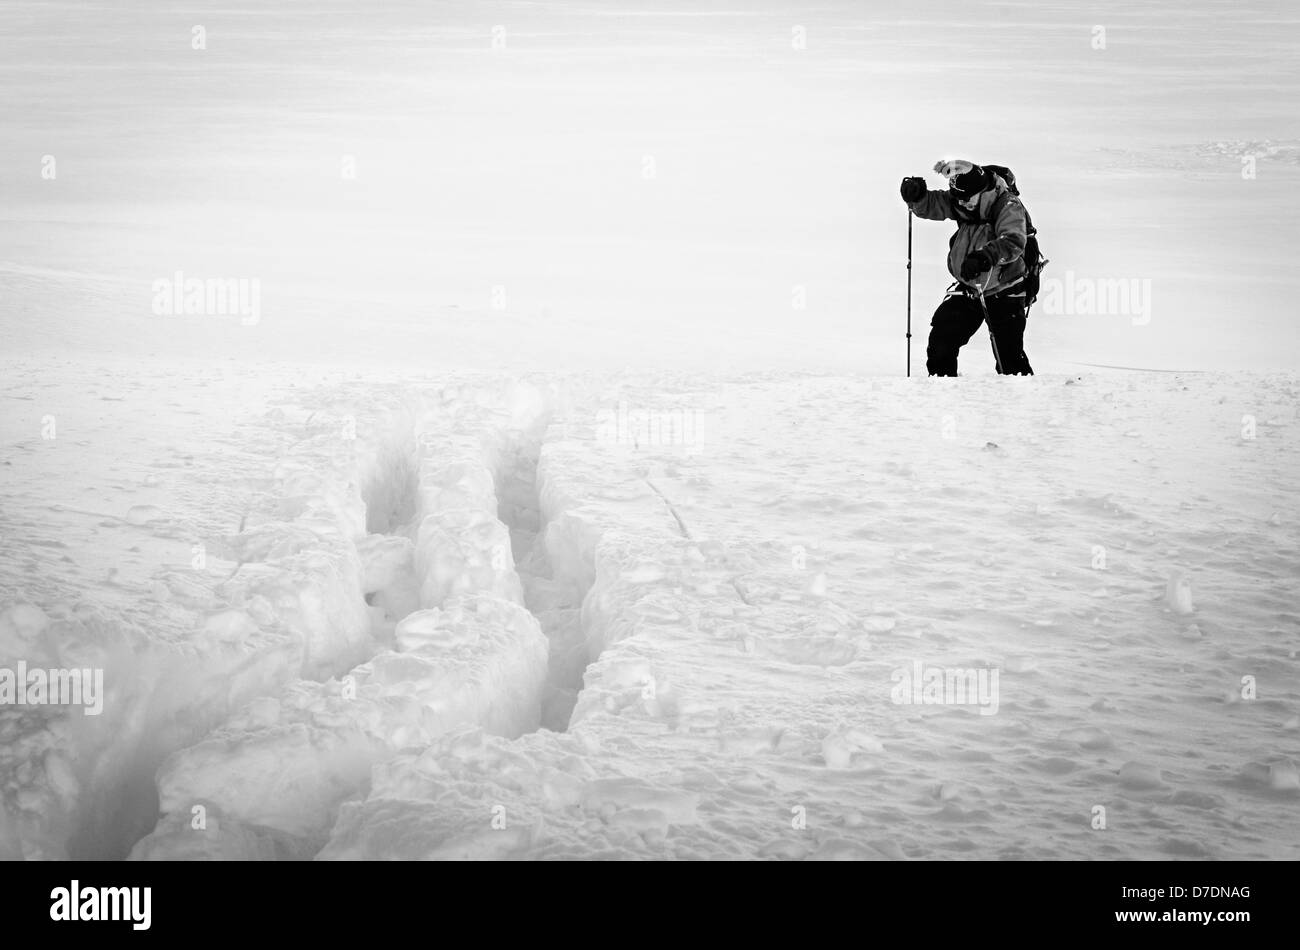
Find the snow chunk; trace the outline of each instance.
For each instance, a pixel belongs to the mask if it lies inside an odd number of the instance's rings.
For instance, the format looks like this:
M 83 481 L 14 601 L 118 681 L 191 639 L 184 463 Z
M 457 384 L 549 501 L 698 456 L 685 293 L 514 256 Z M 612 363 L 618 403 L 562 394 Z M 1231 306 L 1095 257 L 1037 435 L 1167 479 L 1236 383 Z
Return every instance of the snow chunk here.
M 839 727 L 827 735 L 822 742 L 822 756 L 828 768 L 845 769 L 853 766 L 855 757 L 881 753 L 885 751 L 883 744 L 875 737 L 855 727 Z
M 483 594 L 450 602 L 444 609 L 419 611 L 398 625 L 398 642 L 404 652 L 384 652 L 354 670 L 343 682 L 299 682 L 288 688 L 282 702 L 269 699 L 254 702 L 211 738 L 174 755 L 159 773 L 160 807 L 165 816 L 187 812 L 196 803 L 209 803 L 222 814 L 306 842 L 324 840 L 342 802 L 365 787 L 373 766 L 406 749 L 430 745 L 439 735 L 462 726 L 477 726 L 497 735 L 516 736 L 537 728 L 547 670 L 547 643 L 535 618 L 519 605 Z M 166 843 L 150 843 L 149 854 L 164 856 Z
M 470 509 L 456 509 L 451 511 L 427 516 L 420 524 L 416 544 L 416 572 L 420 582 L 420 599 L 423 604 L 436 605 L 453 596 L 478 592 L 489 592 L 503 598 L 523 603 L 522 585 L 514 569 L 509 531 L 495 516 Z
M 0 664 L 11 666 L 20 658 L 30 663 L 44 662 L 53 654 L 46 640 L 46 632 L 51 624 L 48 616 L 37 606 L 25 603 L 18 603 L 10 606 L 0 613 Z
M 203 635 L 211 640 L 228 643 L 242 643 L 258 630 L 258 623 L 248 614 L 239 610 L 225 610 L 207 617 L 203 625 Z

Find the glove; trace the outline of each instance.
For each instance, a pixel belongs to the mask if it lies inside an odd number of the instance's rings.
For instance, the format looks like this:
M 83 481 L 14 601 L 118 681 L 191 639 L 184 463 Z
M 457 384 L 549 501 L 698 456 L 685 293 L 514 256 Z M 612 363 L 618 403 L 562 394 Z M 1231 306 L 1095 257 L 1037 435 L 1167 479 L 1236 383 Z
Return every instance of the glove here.
M 920 200 L 927 194 L 927 187 L 923 178 L 919 177 L 908 177 L 903 179 L 900 189 L 900 194 L 904 201 L 910 204 Z
M 960 275 L 963 280 L 971 280 L 979 274 L 991 269 L 996 262 L 994 257 L 987 249 L 980 249 L 967 256 L 960 267 Z

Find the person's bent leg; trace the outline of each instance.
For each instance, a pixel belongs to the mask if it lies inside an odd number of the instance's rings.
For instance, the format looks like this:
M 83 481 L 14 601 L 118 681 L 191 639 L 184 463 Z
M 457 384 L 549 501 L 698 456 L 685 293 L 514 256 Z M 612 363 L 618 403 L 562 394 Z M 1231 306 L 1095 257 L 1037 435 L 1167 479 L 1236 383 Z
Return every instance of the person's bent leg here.
M 1000 374 L 1015 375 L 1033 375 L 1033 371 L 1023 348 L 1023 340 L 1027 321 L 1024 306 L 1024 293 L 1017 295 L 1001 295 L 986 299 L 989 332 L 997 370 Z
M 970 339 L 983 321 L 983 315 L 978 302 L 962 294 L 947 297 L 936 310 L 932 318 L 927 350 L 927 370 L 931 376 L 956 376 L 958 352 Z

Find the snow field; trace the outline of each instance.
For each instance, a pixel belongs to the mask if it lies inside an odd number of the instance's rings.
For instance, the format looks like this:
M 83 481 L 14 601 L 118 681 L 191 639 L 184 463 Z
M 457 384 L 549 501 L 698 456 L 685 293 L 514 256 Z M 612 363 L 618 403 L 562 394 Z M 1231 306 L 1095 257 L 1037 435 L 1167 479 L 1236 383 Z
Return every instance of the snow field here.
M 447 730 L 470 723 L 509 737 L 538 728 L 548 646 L 535 618 L 524 608 L 522 587 L 514 566 L 509 528 L 497 518 L 494 466 L 499 464 L 499 429 L 509 418 L 445 391 L 415 395 L 421 405 L 409 431 L 406 452 L 399 449 L 373 470 L 371 526 L 389 527 L 391 535 L 363 539 L 365 591 L 380 632 L 387 633 L 393 606 L 408 603 L 414 587 L 418 607 L 394 623 L 391 646 L 339 679 L 294 682 L 279 699 L 267 698 L 245 708 L 209 738 L 172 756 L 159 773 L 160 822 L 157 831 L 134 848 L 133 857 L 155 859 L 183 856 L 309 857 L 322 845 L 341 801 L 365 791 L 372 766 L 404 749 L 423 748 Z M 216 819 L 216 832 L 195 834 L 192 818 L 197 805 Z
M 913 380 L 770 376 L 721 383 L 681 377 L 454 385 L 357 381 L 298 392 L 249 445 L 270 458 L 243 527 L 210 543 L 220 568 L 205 574 L 163 566 L 146 609 L 191 621 L 168 642 L 176 667 L 149 666 L 144 634 L 102 604 L 14 601 L 4 606 L 4 643 L 28 656 L 120 657 L 105 709 L 111 761 L 91 753 L 93 722 L 49 710 L 0 710 L 7 759 L 5 815 L 39 810 L 47 825 L 24 829 L 6 817 L 4 848 L 119 856 L 153 827 L 136 858 L 628 858 L 1293 857 L 1297 746 L 1294 477 L 1295 377 L 1176 376 Z M 967 706 L 898 704 L 891 680 L 917 663 L 1001 672 L 996 715 Z M 658 444 L 602 424 L 621 405 L 665 418 L 690 405 L 717 417 L 694 445 Z M 163 531 L 184 512 L 153 499 L 169 520 L 112 529 L 109 539 Z M 348 627 L 318 617 L 326 596 L 349 600 Z M 267 618 L 319 629 L 276 638 Z M 113 703 L 137 692 L 151 700 L 125 711 Z M 123 831 L 111 840 L 90 833 L 118 822 Z M 320 483 L 298 464 L 337 474 Z M 1090 826 L 1100 804 L 1110 829 Z
M 759 612 L 736 587 L 737 566 L 720 543 L 690 539 L 629 448 L 599 440 L 589 427 L 552 424 L 542 445 L 536 479 L 542 525 L 541 544 L 550 567 L 552 595 L 581 605 L 577 641 L 552 642 L 552 670 L 566 649 L 587 664 L 567 734 L 543 730 L 506 745 L 472 727 L 447 736 L 424 751 L 400 755 L 377 769 L 366 800 L 344 804 L 329 844 L 319 854 L 324 859 L 441 859 L 645 856 L 691 855 L 692 844 L 669 843 L 671 829 L 691 827 L 700 840 L 718 842 L 717 836 L 699 829 L 697 785 L 715 791 L 702 760 L 719 756 L 746 758 L 775 750 L 784 731 L 780 726 L 735 727 L 689 671 L 676 672 L 668 656 L 714 636 L 743 638 L 744 619 Z M 814 645 L 787 649 L 801 661 L 822 662 L 825 642 L 838 643 L 837 656 L 853 656 L 867 641 L 847 611 L 835 616 L 818 612 L 804 623 L 814 629 Z
M 33 605 L 17 603 L 0 613 L 0 663 L 11 667 L 19 658 L 58 666 L 105 669 L 104 713 L 88 718 L 78 709 L 52 707 L 0 710 L 0 728 L 8 735 L 0 754 L 5 807 L 0 811 L 0 855 L 42 859 L 122 857 L 158 814 L 153 772 L 168 753 L 195 740 L 252 698 L 276 692 L 296 677 L 321 677 L 346 670 L 371 651 L 372 618 L 364 600 L 366 570 L 354 539 L 363 530 L 366 507 L 359 487 L 375 481 L 374 460 L 383 453 L 392 419 L 376 418 L 358 440 L 350 417 L 312 426 L 316 412 L 294 416 L 282 408 L 270 411 L 266 422 L 293 438 L 261 483 L 274 490 L 259 501 L 259 520 L 230 535 L 206 539 L 212 561 L 229 563 L 205 572 L 160 571 L 144 616 L 158 618 L 160 629 L 183 624 L 184 632 L 167 639 L 141 620 L 134 623 L 84 603 L 52 605 L 49 615 Z
M 1296 617 L 1287 579 L 1294 574 L 1296 528 L 1285 510 L 1295 482 L 1280 475 L 1293 451 L 1294 379 L 1154 376 L 943 381 L 762 379 L 718 390 L 716 437 L 693 450 L 622 442 L 570 418 L 555 421 L 540 448 L 536 480 L 549 598 L 581 605 L 571 647 L 589 661 L 566 733 L 535 732 L 510 742 L 468 728 L 385 763 L 364 800 L 346 803 L 321 858 L 465 858 L 742 857 L 825 860 L 989 856 L 1003 857 L 1272 856 L 1294 854 L 1296 691 L 1285 675 L 1296 659 Z M 893 678 L 916 663 L 1000 673 L 1000 703 L 990 716 L 972 706 L 899 704 Z M 672 405 L 675 384 L 661 379 L 626 398 Z M 1260 699 L 1241 699 L 1243 673 L 1259 681 Z M 1258 437 L 1243 436 L 1243 415 L 1258 420 Z M 1093 827 L 1100 805 L 1110 831 Z

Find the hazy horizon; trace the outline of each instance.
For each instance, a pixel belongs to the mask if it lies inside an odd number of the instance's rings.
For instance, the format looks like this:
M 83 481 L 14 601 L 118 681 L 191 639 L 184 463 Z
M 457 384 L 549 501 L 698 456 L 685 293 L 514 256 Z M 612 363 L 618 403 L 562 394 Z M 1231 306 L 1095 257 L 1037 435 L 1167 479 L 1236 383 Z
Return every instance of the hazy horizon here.
M 655 3 L 289 4 L 279 8 L 133 2 L 106 6 L 11 2 L 0 9 L 0 118 L 7 133 L 0 147 L 0 280 L 6 350 L 320 359 L 437 360 L 450 365 L 674 365 L 902 372 L 907 222 L 897 182 L 950 154 L 1013 167 L 1041 232 L 1049 280 L 1148 281 L 1149 315 L 1049 313 L 1042 303 L 1031 316 L 1026 347 L 1041 372 L 1082 362 L 1188 369 L 1290 368 L 1300 353 L 1292 303 L 1299 288 L 1292 260 L 1300 127 L 1294 108 L 1300 15 L 1279 3 L 1021 4 L 911 4 Z M 150 312 L 151 282 L 173 274 L 261 281 L 263 318 L 256 329 L 208 318 L 177 320 Z M 943 289 L 947 224 L 918 222 L 915 233 L 914 362 Z M 982 330 L 963 372 L 991 372 Z M 1254 179 L 1242 177 L 1245 155 L 1257 155 Z M 206 49 L 191 48 L 193 27 L 203 26 Z M 44 156 L 54 156 L 56 178 L 42 178 Z

